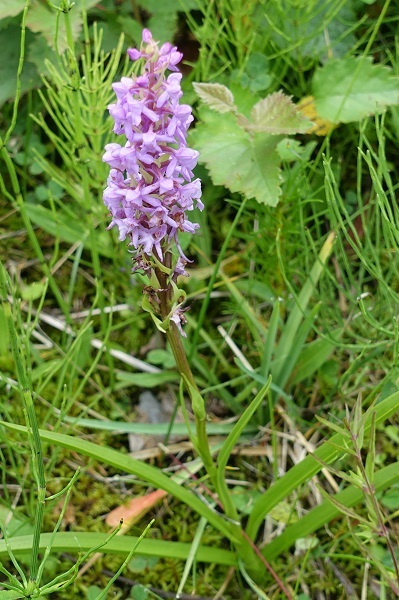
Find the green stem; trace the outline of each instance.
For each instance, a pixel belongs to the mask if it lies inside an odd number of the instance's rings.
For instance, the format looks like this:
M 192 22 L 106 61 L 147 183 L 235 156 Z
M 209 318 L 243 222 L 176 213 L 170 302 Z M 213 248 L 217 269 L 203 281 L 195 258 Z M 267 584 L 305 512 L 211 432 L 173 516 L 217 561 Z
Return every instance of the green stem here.
M 29 384 L 22 360 L 10 302 L 7 299 L 7 281 L 4 267 L 0 264 L 0 286 L 3 310 L 7 322 L 10 338 L 11 348 L 17 371 L 18 381 L 22 389 L 22 397 L 24 402 L 27 421 L 27 425 L 30 430 L 30 440 L 32 451 L 32 462 L 33 472 L 37 485 L 37 504 L 35 517 L 32 548 L 32 560 L 30 572 L 30 581 L 35 583 L 37 576 L 41 529 L 43 524 L 44 508 L 46 493 L 46 485 L 41 440 L 31 392 L 29 388 Z
M 92 206 L 93 200 L 90 185 L 90 175 L 86 164 L 88 161 L 87 150 L 88 142 L 85 135 L 82 114 L 82 105 L 81 92 L 82 80 L 78 61 L 76 57 L 75 44 L 69 14 L 71 6 L 66 0 L 64 0 L 64 14 L 65 28 L 68 46 L 71 85 L 73 90 L 72 101 L 78 160 L 80 164 L 80 169 L 83 191 L 83 200 L 86 212 L 90 220 L 89 227 L 89 237 L 93 271 L 99 287 L 99 292 L 100 321 L 102 331 L 107 330 L 107 325 L 104 296 L 102 292 L 102 274 L 97 240 L 96 225 Z M 108 365 L 110 378 L 110 384 L 111 390 L 114 386 L 114 366 L 112 356 L 107 352 L 106 357 Z M 83 17 L 87 26 L 86 17 L 84 12 Z M 88 46 L 88 39 L 86 36 L 86 49 Z M 87 33 L 87 27 L 85 28 L 85 36 Z
M 204 407 L 198 408 L 194 399 L 198 397 L 199 405 L 203 404 L 203 400 L 199 393 L 182 341 L 181 335 L 175 323 L 170 321 L 170 325 L 166 333 L 168 341 L 171 347 L 179 372 L 184 380 L 190 394 L 196 426 L 197 440 L 196 448 L 204 464 L 206 470 L 216 490 L 218 490 L 216 474 L 216 465 L 213 459 L 206 430 L 206 415 Z M 160 310 L 163 321 L 170 314 L 172 301 L 172 288 L 168 280 L 167 274 L 160 269 L 155 268 L 155 273 L 160 286 L 158 293 L 158 297 L 160 302 Z M 163 265 L 170 270 L 172 263 L 172 254 L 168 250 L 164 255 Z
M 12 117 L 10 125 L 5 135 L 4 144 L 7 144 L 10 138 L 15 126 L 17 118 L 18 110 L 19 103 L 21 95 L 21 80 L 22 72 L 24 64 L 25 52 L 26 23 L 27 14 L 30 2 L 30 0 L 26 0 L 25 5 L 22 16 L 21 29 L 20 51 L 20 55 L 18 64 L 17 75 L 17 81 L 15 97 L 13 108 Z
M 190 384 L 194 389 L 198 389 L 190 366 L 187 357 L 185 350 L 183 346 L 180 333 L 175 323 L 171 322 L 168 330 L 166 335 L 174 356 L 178 370 L 187 379 Z

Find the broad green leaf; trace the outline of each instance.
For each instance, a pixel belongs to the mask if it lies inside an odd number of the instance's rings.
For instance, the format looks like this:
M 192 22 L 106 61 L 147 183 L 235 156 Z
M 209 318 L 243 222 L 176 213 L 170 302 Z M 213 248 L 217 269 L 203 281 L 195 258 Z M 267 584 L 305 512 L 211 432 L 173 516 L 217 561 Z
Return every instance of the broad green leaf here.
M 296 140 L 289 138 L 283 138 L 277 146 L 277 151 L 283 161 L 284 160 L 291 162 L 300 158 L 305 149 L 298 140 Z
M 252 136 L 238 126 L 235 117 L 226 113 L 223 118 L 207 109 L 203 109 L 201 113 L 202 121 L 192 133 L 193 146 L 200 151 L 199 161 L 205 163 L 215 185 L 223 185 L 233 192 L 239 192 L 247 198 L 255 198 L 259 203 L 273 206 L 277 205 L 281 192 L 280 157 L 275 148 L 282 137 L 265 134 L 256 134 Z
M 193 82 L 194 90 L 204 103 L 211 109 L 221 113 L 233 112 L 236 108 L 234 102 L 234 97 L 231 91 L 226 86 L 216 83 L 199 83 Z
M 22 598 L 26 598 L 25 594 L 15 591 L 12 590 L 8 591 L 0 591 L 0 600 L 17 600 Z
M 57 16 L 57 12 L 51 9 L 45 4 L 38 3 L 32 6 L 31 10 L 28 11 L 26 26 L 34 33 L 39 33 L 44 37 L 48 45 L 55 50 L 58 50 L 61 54 L 68 46 L 66 38 L 64 19 L 62 15 L 59 17 L 59 27 L 57 41 L 55 38 Z M 74 7 L 69 13 L 69 17 L 74 39 L 76 39 L 80 32 L 82 27 L 82 23 L 79 12 Z
M 96 600 L 102 591 L 98 586 L 94 585 L 91 585 L 87 590 L 87 600 Z
M 18 14 L 23 10 L 26 3 L 25 0 L 2 0 L 0 7 L 0 19 L 3 19 L 7 17 L 12 17 Z M 3 49 L 4 51 L 4 46 Z
M 393 77 L 391 68 L 381 65 L 372 65 L 372 58 L 366 57 L 357 58 L 349 57 L 345 59 L 332 60 L 316 72 L 313 81 L 313 94 L 318 115 L 334 123 L 358 121 L 370 115 L 382 112 L 387 106 L 399 104 L 399 77 Z
M 150 18 L 148 22 L 148 27 L 152 32 L 154 39 L 159 40 L 161 43 L 169 40 L 173 38 L 177 30 L 178 22 L 178 15 L 176 11 L 172 11 L 165 9 L 167 10 L 161 10 Z M 159 7 L 165 7 L 164 2 L 158 2 Z
M 258 52 L 254 52 L 249 57 L 245 65 L 244 73 L 237 69 L 231 73 L 231 79 L 237 81 L 244 88 L 248 88 L 251 93 L 255 94 L 260 91 L 265 90 L 270 86 L 273 80 L 272 76 L 270 74 L 270 67 L 269 62 L 266 56 Z
M 0 65 L 0 106 L 9 99 L 15 97 L 16 87 L 17 83 L 16 76 L 20 54 L 20 28 L 14 25 L 11 25 L 1 32 L 2 52 L 2 57 Z M 41 84 L 35 66 L 27 60 L 25 60 L 21 78 L 21 86 L 22 92 L 32 89 Z M 29 32 L 27 32 L 26 39 L 26 44 L 29 48 L 34 36 Z
M 40 76 L 44 76 L 50 80 L 52 75 L 48 67 L 48 62 L 53 65 L 56 64 L 57 56 L 55 52 L 48 44 L 43 36 L 39 35 L 35 35 L 32 43 L 28 46 L 26 55 L 29 61 L 36 66 L 37 71 Z M 40 79 L 39 86 L 42 83 Z
M 60 532 L 56 533 L 43 533 L 40 537 L 39 551 L 44 552 L 54 534 L 52 542 L 52 552 L 71 552 L 78 553 L 86 551 L 105 542 L 110 535 L 103 533 Z M 139 554 L 145 556 L 158 556 L 186 560 L 191 548 L 191 543 L 172 542 L 163 540 L 149 539 L 144 538 L 140 543 Z M 231 551 L 207 546 L 199 546 L 196 557 L 199 562 L 213 563 L 231 566 L 237 566 L 237 559 L 235 553 Z M 133 536 L 124 535 L 113 537 L 106 545 L 101 548 L 101 552 L 108 554 L 116 554 L 120 556 L 127 556 L 139 538 Z M 33 535 L 10 538 L 10 545 L 16 556 L 31 550 Z M 7 548 L 4 540 L 0 540 L 0 560 L 7 557 Z
M 252 122 L 246 128 L 251 131 L 268 133 L 273 135 L 302 133 L 311 127 L 312 123 L 302 116 L 299 112 L 289 96 L 285 95 L 280 91 L 270 95 L 256 103 L 252 109 L 251 114 Z
M 154 556 L 145 557 L 141 555 L 136 555 L 138 556 L 134 556 L 127 566 L 127 570 L 132 572 L 137 573 L 153 568 L 159 561 L 158 557 Z
M 62 53 L 68 46 L 66 37 L 65 18 L 63 14 L 59 15 L 57 10 L 51 9 L 44 3 L 34 3 L 28 12 L 26 25 L 32 32 L 42 34 L 50 47 Z M 97 3 L 97 0 L 75 0 L 74 4 L 68 15 L 73 37 L 76 41 L 81 31 L 83 23 L 81 13 L 82 9 L 88 10 L 92 6 Z M 57 41 L 55 35 L 57 24 L 57 17 L 59 22 Z
M 0 504 L 0 522 L 6 529 L 9 538 L 23 535 L 27 535 L 33 533 L 33 526 L 30 522 L 19 519 L 15 512 L 12 513 L 11 520 L 10 517 L 10 509 L 2 504 Z M 6 528 L 5 523 L 7 523 Z

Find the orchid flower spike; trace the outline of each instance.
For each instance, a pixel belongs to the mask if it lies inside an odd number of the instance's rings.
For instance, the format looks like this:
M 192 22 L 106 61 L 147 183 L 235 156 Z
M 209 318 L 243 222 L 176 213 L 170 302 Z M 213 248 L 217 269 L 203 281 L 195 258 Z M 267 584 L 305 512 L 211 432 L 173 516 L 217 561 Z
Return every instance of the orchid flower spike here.
M 186 139 L 188 127 L 193 120 L 190 106 L 179 103 L 182 95 L 180 84 L 182 76 L 176 65 L 182 60 L 182 54 L 168 42 L 159 48 L 148 29 L 143 29 L 141 49 L 128 49 L 130 60 L 143 62 L 141 74 L 122 78 L 120 82 L 112 84 L 118 100 L 107 107 L 114 121 L 114 132 L 126 138 L 125 144 L 113 143 L 106 145 L 103 159 L 111 168 L 103 198 L 112 218 L 109 228 L 118 226 L 120 241 L 127 239 L 133 248 L 133 271 L 140 270 L 149 271 L 157 261 L 162 262 L 166 252 L 177 249 L 172 267 L 172 277 L 175 281 L 178 275 L 186 275 L 185 266 L 189 260 L 182 251 L 178 238 L 179 232 L 195 233 L 199 225 L 188 220 L 188 212 L 197 207 L 202 210 L 200 179 L 193 179 L 193 169 L 197 163 L 198 152 L 187 147 Z

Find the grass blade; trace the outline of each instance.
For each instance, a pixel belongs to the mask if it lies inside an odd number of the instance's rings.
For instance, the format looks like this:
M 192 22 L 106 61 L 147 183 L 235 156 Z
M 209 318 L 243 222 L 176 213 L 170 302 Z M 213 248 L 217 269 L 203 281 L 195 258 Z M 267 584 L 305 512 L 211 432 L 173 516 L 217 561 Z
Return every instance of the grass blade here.
M 281 501 L 286 498 L 297 488 L 308 481 L 322 469 L 323 465 L 310 455 L 292 468 L 282 477 L 273 483 L 271 487 L 256 501 L 251 514 L 249 518 L 246 531 L 249 537 L 254 540 L 261 524 L 266 515 Z M 365 435 L 371 429 L 373 411 L 375 413 L 375 422 L 376 426 L 389 418 L 399 410 L 399 392 L 396 392 L 373 407 L 371 411 L 367 411 L 367 419 L 365 425 Z M 344 441 L 343 435 L 339 434 L 335 434 L 330 440 L 322 444 L 314 453 L 316 457 L 320 458 L 323 463 L 329 464 L 337 458 L 340 452 L 336 447 L 342 445 Z
M 139 461 L 129 456 L 123 455 L 119 452 L 108 447 L 99 446 L 91 442 L 67 435 L 48 431 L 40 430 L 40 436 L 42 440 L 85 455 L 125 472 L 134 474 L 158 488 L 163 489 L 186 504 L 190 506 L 209 521 L 213 526 L 231 540 L 235 539 L 232 526 L 204 503 L 192 492 L 182 487 L 172 480 L 158 469 L 148 464 Z M 2 422 L 0 423 L 9 429 L 27 434 L 27 428 L 18 425 Z
M 57 552 L 72 552 L 76 553 L 83 552 L 100 545 L 102 552 L 109 554 L 127 555 L 131 550 L 133 545 L 137 542 L 138 538 L 133 536 L 116 536 L 103 546 L 101 545 L 109 538 L 109 534 L 102 533 L 70 532 L 58 532 L 52 541 L 52 551 Z M 171 542 L 162 540 L 143 539 L 140 545 L 140 554 L 144 556 L 159 556 L 186 560 L 192 547 L 190 543 Z M 205 546 L 199 546 L 196 555 L 196 559 L 201 562 L 214 563 L 231 566 L 237 566 L 237 559 L 234 553 L 227 550 Z M 18 536 L 10 539 L 11 546 L 17 556 L 29 552 L 32 546 L 32 535 Z M 49 543 L 53 533 L 45 533 L 41 535 L 39 550 L 43 553 Z M 7 558 L 7 550 L 4 540 L 0 540 L 0 558 Z

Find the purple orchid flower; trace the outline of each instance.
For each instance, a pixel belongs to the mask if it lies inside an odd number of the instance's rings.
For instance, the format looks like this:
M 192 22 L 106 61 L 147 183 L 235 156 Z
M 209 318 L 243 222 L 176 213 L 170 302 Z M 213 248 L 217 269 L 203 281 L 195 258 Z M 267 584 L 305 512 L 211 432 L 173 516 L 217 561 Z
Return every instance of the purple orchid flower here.
M 197 207 L 202 210 L 200 180 L 193 178 L 192 170 L 197 162 L 199 153 L 187 147 L 186 138 L 188 128 L 193 119 L 190 106 L 179 103 L 182 95 L 180 84 L 181 76 L 176 65 L 182 60 L 182 54 L 168 42 L 159 48 L 148 29 L 143 29 L 141 49 L 128 49 L 128 55 L 133 61 L 145 60 L 140 76 L 124 77 L 112 86 L 118 99 L 107 108 L 115 122 L 114 132 L 126 137 L 125 146 L 113 142 L 106 146 L 103 161 L 109 164 L 111 169 L 103 199 L 113 218 L 109 227 L 118 226 L 120 240 L 128 239 L 133 249 L 133 271 L 151 268 L 151 256 L 162 262 L 165 253 L 174 246 L 178 252 L 178 257 L 174 262 L 172 277 L 176 279 L 178 275 L 186 275 L 185 266 L 189 260 L 184 254 L 178 240 L 179 232 L 195 233 L 199 226 L 188 219 L 187 212 Z M 168 75 L 164 74 L 168 70 L 173 72 Z M 181 320 L 174 316 L 173 321 Z

